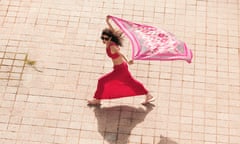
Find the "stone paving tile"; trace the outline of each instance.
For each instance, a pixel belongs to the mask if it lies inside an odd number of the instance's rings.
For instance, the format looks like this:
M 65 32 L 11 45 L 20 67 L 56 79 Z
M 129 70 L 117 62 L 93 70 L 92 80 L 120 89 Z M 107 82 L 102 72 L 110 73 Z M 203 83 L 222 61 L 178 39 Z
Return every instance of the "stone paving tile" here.
M 240 140 L 240 22 L 240 4 L 238 0 L 227 1 L 223 0 L 206 1 L 202 0 L 147 0 L 87 0 L 49 0 L 45 1 L 41 0 L 0 0 L 0 119 L 0 144 L 138 144 L 238 144 Z M 139 104 L 144 97 L 127 98 L 108 101 L 104 101 L 102 107 L 87 107 L 85 99 L 91 98 L 95 91 L 97 80 L 100 76 L 112 69 L 112 64 L 105 54 L 104 48 L 99 37 L 102 28 L 106 27 L 105 18 L 108 14 L 124 18 L 134 22 L 143 23 L 163 28 L 173 33 L 188 44 L 193 51 L 194 56 L 192 65 L 181 61 L 164 62 L 154 61 L 137 61 L 129 68 L 133 75 L 145 85 L 157 99 L 153 104 L 146 107 Z M 127 56 L 131 56 L 131 51 L 129 41 L 125 40 L 122 50 Z M 27 55 L 29 60 L 36 61 L 36 69 L 24 62 Z

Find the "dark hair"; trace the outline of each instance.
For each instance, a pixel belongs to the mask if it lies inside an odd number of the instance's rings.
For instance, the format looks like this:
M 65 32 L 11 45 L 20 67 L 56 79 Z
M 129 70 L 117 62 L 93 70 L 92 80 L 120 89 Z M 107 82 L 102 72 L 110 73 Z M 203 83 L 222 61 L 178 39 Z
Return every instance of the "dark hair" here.
M 106 36 L 111 37 L 111 41 L 112 41 L 118 45 L 118 46 L 122 46 L 122 42 L 123 38 L 121 37 L 122 33 L 116 32 L 114 32 L 108 28 L 105 28 L 104 30 L 103 28 L 102 35 L 108 35 Z

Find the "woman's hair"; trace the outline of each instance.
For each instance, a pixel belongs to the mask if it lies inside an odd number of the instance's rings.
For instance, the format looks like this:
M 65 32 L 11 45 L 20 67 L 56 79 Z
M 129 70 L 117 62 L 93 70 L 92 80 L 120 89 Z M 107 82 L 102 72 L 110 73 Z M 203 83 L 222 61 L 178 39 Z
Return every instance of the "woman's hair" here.
M 116 30 L 116 32 L 109 29 L 110 28 L 105 28 L 104 30 L 103 28 L 102 35 L 106 35 L 111 38 L 111 42 L 112 41 L 118 45 L 118 46 L 122 46 L 122 42 L 123 38 L 122 37 L 122 33 L 121 32 L 117 32 Z

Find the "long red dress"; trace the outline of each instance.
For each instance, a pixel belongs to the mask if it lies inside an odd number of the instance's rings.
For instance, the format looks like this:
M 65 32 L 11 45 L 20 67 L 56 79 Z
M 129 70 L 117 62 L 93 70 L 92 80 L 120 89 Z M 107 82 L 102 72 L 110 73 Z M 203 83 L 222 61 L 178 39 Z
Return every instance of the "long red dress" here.
M 133 77 L 130 72 L 129 72 L 127 63 L 125 62 L 123 62 L 123 63 L 119 65 L 115 65 L 112 72 L 106 74 L 100 78 L 98 79 L 97 90 L 96 90 L 94 98 L 99 99 L 110 99 L 126 97 L 132 96 L 143 95 L 148 93 L 148 91 L 140 82 L 133 78 Z M 117 53 L 113 54 L 111 54 L 110 47 L 112 45 L 116 45 L 116 44 L 112 42 L 107 48 L 106 51 L 109 57 L 113 59 L 118 57 L 119 56 Z

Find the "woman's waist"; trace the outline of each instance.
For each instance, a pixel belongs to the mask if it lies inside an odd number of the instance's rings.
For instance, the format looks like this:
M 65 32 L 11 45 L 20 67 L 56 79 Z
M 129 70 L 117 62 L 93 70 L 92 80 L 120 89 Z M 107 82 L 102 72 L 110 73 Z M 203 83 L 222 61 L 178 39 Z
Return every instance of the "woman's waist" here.
M 121 65 L 123 63 L 127 63 L 121 58 L 123 57 L 118 57 L 120 58 L 112 59 L 112 61 L 114 66 L 117 65 Z
M 113 68 L 116 69 L 123 67 L 127 67 L 127 63 L 124 61 L 120 61 L 122 62 L 113 63 Z

